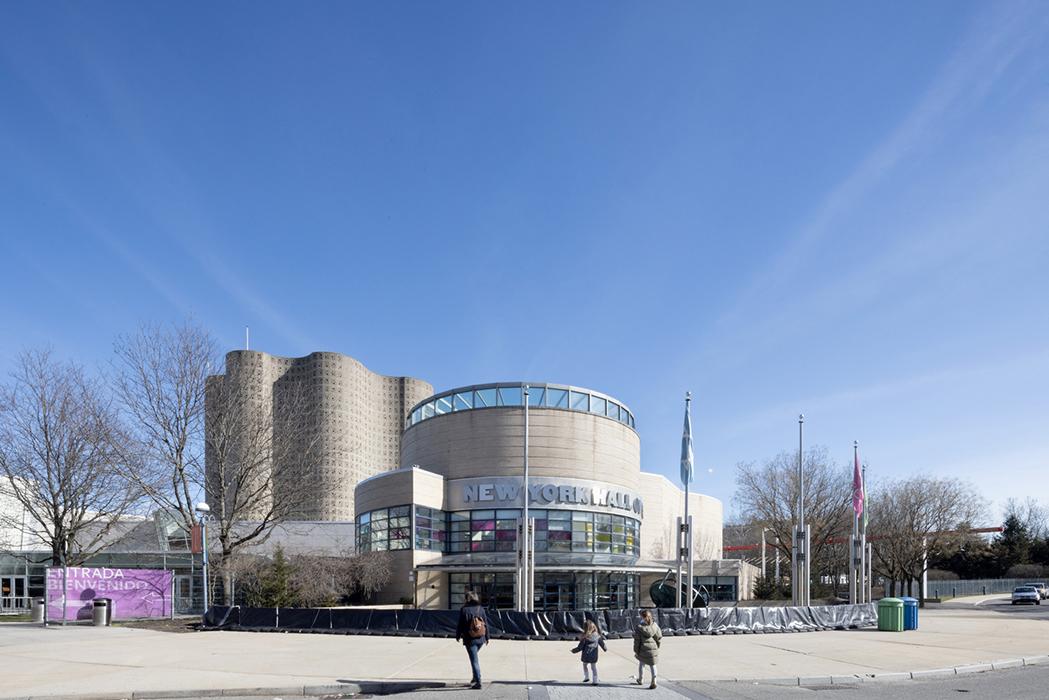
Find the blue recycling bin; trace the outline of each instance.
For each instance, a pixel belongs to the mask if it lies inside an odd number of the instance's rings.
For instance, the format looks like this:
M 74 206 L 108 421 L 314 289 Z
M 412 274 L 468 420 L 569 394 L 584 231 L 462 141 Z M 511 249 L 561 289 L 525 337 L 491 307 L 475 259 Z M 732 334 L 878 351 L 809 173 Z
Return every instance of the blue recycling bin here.
M 912 597 L 901 597 L 904 604 L 904 631 L 917 630 L 918 626 L 918 611 L 919 607 L 917 599 Z

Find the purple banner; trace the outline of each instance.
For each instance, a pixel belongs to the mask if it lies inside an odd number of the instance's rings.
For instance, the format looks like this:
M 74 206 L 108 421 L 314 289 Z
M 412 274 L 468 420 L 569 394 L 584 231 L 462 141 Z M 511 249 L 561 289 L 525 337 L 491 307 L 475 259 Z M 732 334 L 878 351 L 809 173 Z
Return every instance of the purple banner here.
M 113 619 L 155 618 L 166 617 L 171 614 L 171 604 L 172 572 L 167 570 L 119 569 L 104 567 L 83 567 L 53 568 L 47 568 L 47 611 L 49 620 L 81 620 L 90 620 L 92 616 L 92 601 L 96 598 L 107 598 L 113 601 Z

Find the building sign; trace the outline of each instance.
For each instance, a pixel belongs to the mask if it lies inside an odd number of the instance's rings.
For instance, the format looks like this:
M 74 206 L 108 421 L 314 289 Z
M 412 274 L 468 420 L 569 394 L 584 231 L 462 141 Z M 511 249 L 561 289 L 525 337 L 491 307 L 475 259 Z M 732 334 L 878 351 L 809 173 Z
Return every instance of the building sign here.
M 113 619 L 153 618 L 168 617 L 171 613 L 172 572 L 168 570 L 122 569 L 103 567 L 47 567 L 47 616 L 51 620 L 78 620 L 91 619 L 93 598 L 110 598 L 113 602 Z
M 624 511 L 643 518 L 643 502 L 638 494 L 621 486 L 575 479 L 548 480 L 534 478 L 529 480 L 529 506 L 541 508 Z M 519 508 L 523 507 L 522 490 L 522 480 L 510 477 L 492 477 L 449 480 L 446 508 L 450 510 L 459 510 L 485 508 Z

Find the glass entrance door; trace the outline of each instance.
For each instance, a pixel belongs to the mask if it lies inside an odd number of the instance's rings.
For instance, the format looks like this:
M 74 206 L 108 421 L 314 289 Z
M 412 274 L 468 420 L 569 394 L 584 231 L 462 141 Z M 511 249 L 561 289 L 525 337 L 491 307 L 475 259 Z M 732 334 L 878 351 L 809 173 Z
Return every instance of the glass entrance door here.
M 576 606 L 576 589 L 574 578 L 570 573 L 567 577 L 552 578 L 548 573 L 544 582 L 542 608 L 544 610 L 574 610 Z
M 5 613 L 21 612 L 29 609 L 29 600 L 27 596 L 27 580 L 25 576 L 1 576 L 0 581 L 0 612 Z

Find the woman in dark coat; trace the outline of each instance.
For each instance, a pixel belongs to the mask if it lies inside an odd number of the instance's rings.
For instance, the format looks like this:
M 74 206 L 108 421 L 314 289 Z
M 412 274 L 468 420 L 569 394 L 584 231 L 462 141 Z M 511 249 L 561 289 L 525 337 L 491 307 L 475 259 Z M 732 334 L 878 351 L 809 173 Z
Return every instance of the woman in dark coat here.
M 481 675 L 478 656 L 478 652 L 482 646 L 488 643 L 488 627 L 489 623 L 485 609 L 481 606 L 479 598 L 475 592 L 469 590 L 465 595 L 465 602 L 460 611 L 456 634 L 456 642 L 461 641 L 466 648 L 470 661 L 473 675 L 470 689 L 481 689 Z

